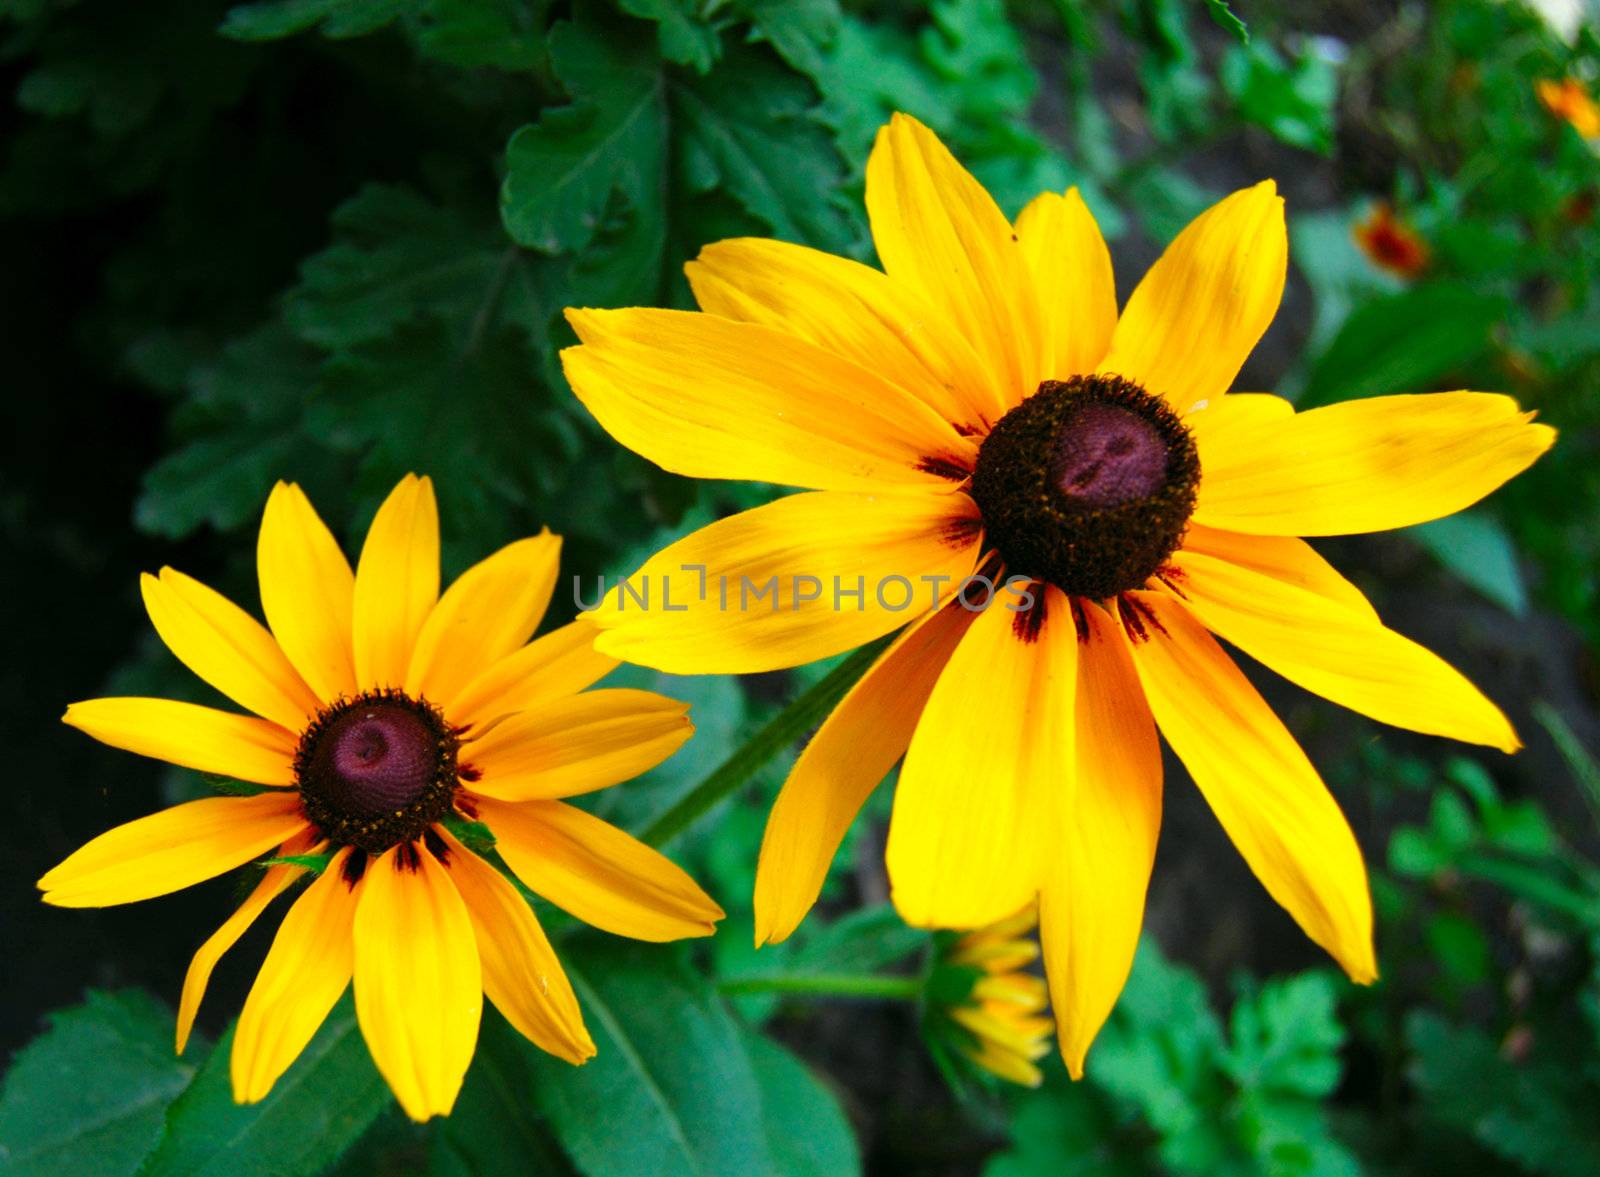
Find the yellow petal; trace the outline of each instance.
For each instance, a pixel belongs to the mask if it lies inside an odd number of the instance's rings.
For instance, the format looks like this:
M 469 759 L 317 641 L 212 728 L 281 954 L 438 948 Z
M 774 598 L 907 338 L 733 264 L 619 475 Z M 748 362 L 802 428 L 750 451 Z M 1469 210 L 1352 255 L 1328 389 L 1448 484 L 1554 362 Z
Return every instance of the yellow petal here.
M 1168 400 L 1181 414 L 1197 402 L 1224 394 L 1276 313 L 1284 289 L 1288 246 L 1282 201 L 1272 181 L 1233 193 L 1196 218 L 1168 247 L 1129 298 L 1100 371 L 1122 375 Z
M 424 849 L 403 845 L 369 861 L 364 875 L 353 927 L 355 999 L 358 1020 L 373 1060 L 408 1116 L 419 1122 L 451 1111 L 474 1051 L 480 1023 L 483 987 L 477 940 L 468 911 L 446 868 Z
M 407 475 L 395 488 L 377 512 L 363 546 L 355 578 L 353 618 L 353 649 L 358 685 L 363 689 L 403 686 L 416 639 L 439 595 L 439 535 L 437 510 L 431 479 Z
M 183 1053 L 212 972 L 218 962 L 277 896 L 281 894 L 304 873 L 303 868 L 287 865 L 276 865 L 269 868 L 247 898 L 194 954 L 184 979 L 176 1023 L 176 1054 Z M 308 828 L 281 846 L 278 853 L 285 855 L 306 853 L 318 841 L 315 832 Z
M 576 694 L 592 685 L 620 664 L 618 659 L 595 651 L 592 645 L 599 629 L 586 622 L 576 621 L 551 632 L 484 668 L 458 692 L 450 707 L 451 722 L 465 726 L 483 724 L 503 716 L 528 709 L 543 702 Z
M 466 571 L 440 598 L 419 633 L 406 679 L 405 692 L 449 709 L 458 692 L 482 670 L 526 644 L 543 617 L 556 585 L 561 539 L 545 530 L 539 535 L 510 544 Z
M 1191 522 L 1183 539 L 1183 550 L 1229 563 L 1325 598 L 1345 609 L 1375 620 L 1376 612 L 1362 591 L 1343 576 L 1306 542 L 1292 537 L 1252 535 L 1230 532 Z
M 482 819 L 492 828 L 500 855 L 529 889 L 594 927 L 638 940 L 667 941 L 712 934 L 724 912 L 683 870 L 655 850 L 608 823 L 573 806 L 556 801 L 507 804 L 485 799 L 479 802 Z
M 157 698 L 122 697 L 89 700 L 70 704 L 62 720 L 105 744 L 195 770 L 265 785 L 286 786 L 295 784 L 293 765 L 297 736 L 268 721 L 193 704 Z
M 288 910 L 241 1011 L 229 1060 L 234 1100 L 246 1104 L 261 1101 L 309 1042 L 349 984 L 353 966 L 352 929 L 360 884 L 354 891 L 343 877 L 344 863 L 351 850 L 339 849 L 330 863 Z
M 1038 290 L 1044 331 L 1048 340 L 1044 378 L 1061 380 L 1075 374 L 1092 372 L 1106 355 L 1117 321 L 1117 305 L 1111 258 L 1099 228 L 1075 187 L 1063 195 L 1047 191 L 1026 206 L 1016 221 L 1016 233 Z
M 259 533 L 257 559 L 262 606 L 266 619 L 280 647 L 318 697 L 329 702 L 358 692 L 352 649 L 352 618 L 354 578 L 342 549 L 298 485 L 278 482 L 269 497 Z
M 1259 661 L 1308 690 L 1378 720 L 1409 729 L 1515 751 L 1521 746 L 1503 713 L 1457 671 L 1427 649 L 1383 626 L 1372 616 L 1346 609 L 1313 593 L 1196 551 L 1176 553 L 1174 589 L 1199 621 Z
M 1040 934 L 1060 1047 L 1071 1076 L 1081 1079 L 1086 1052 L 1110 1013 L 1128 977 L 1136 951 L 1161 817 L 1162 763 L 1154 723 L 1116 623 L 1094 604 L 1081 604 L 1088 637 L 1079 647 L 1076 729 L 1076 775 L 1070 805 L 1062 805 L 1051 822 L 1045 881 L 1039 905 Z
M 989 370 L 1004 374 L 1005 408 L 1033 392 L 1045 374 L 1046 337 L 1032 274 L 1010 223 L 983 187 L 958 163 L 933 132 L 912 117 L 897 113 L 879 132 L 866 169 L 866 204 L 877 254 L 891 279 L 913 288 L 960 327 Z
M 1161 732 L 1185 764 L 1224 829 L 1273 898 L 1289 911 L 1309 937 L 1333 955 L 1353 980 L 1364 984 L 1377 978 L 1372 936 L 1372 907 L 1362 855 L 1347 821 L 1300 747 L 1226 654 L 1178 602 L 1156 593 L 1133 592 L 1130 643 L 1139 676 Z
M 1181 416 L 1181 420 L 1194 436 L 1197 446 L 1203 455 L 1215 446 L 1224 444 L 1239 432 L 1271 422 L 1288 420 L 1294 416 L 1295 410 L 1291 402 L 1275 395 L 1263 393 L 1235 392 L 1208 398 L 1197 403 Z
M 1195 519 L 1211 526 L 1248 533 L 1276 535 L 1338 535 L 1398 528 L 1438 518 L 1471 505 L 1532 464 L 1554 442 L 1555 430 L 1535 423 L 1509 397 L 1488 393 L 1454 392 L 1368 398 L 1331 405 L 1234 431 L 1199 451 L 1203 471 Z
M 1006 405 L 1000 373 L 987 369 L 959 329 L 913 288 L 861 263 L 800 245 L 775 240 L 744 238 L 710 244 L 685 269 L 700 308 L 713 315 L 777 327 L 878 373 L 920 399 L 949 421 L 977 426 L 997 420 Z
M 693 726 L 687 715 L 688 705 L 651 692 L 634 689 L 603 689 L 559 699 L 513 716 L 491 728 L 481 739 L 466 744 L 459 755 L 473 792 L 508 802 L 553 799 L 589 792 L 628 780 L 669 758 L 692 734 Z
M 45 903 L 67 907 L 96 907 L 127 903 L 173 892 L 213 877 L 269 852 L 306 825 L 297 794 L 274 792 L 248 797 L 214 797 L 185 803 L 116 827 L 86 844 L 38 880 Z
M 909 746 L 896 791 L 886 855 L 893 900 L 906 922 L 920 926 L 969 928 L 1003 919 L 1034 898 L 1041 881 L 1042 829 L 1052 793 L 1071 792 L 1077 637 L 1070 604 L 1058 590 L 1035 585 L 1031 591 L 1045 610 L 1044 623 L 1031 633 L 1026 620 L 1006 606 L 1019 600 L 1003 592 L 968 628 L 933 688 Z
M 208 587 L 170 568 L 163 568 L 159 578 L 147 574 L 141 577 L 141 589 L 148 614 L 165 644 L 196 675 L 245 708 L 292 731 L 300 731 L 318 712 L 318 699 L 289 662 L 267 629 L 237 606 Z
M 920 619 L 901 634 L 836 706 L 799 757 L 771 810 L 762 843 L 754 890 L 756 945 L 787 939 L 815 903 L 840 843 L 867 797 L 903 755 L 936 680 L 975 615 L 955 603 Z
M 563 368 L 577 396 L 613 438 L 667 470 L 692 477 L 749 480 L 823 489 L 877 489 L 886 485 L 949 485 L 941 476 L 926 469 L 930 461 L 973 461 L 977 447 L 928 405 L 870 369 L 784 331 L 758 323 L 738 322 L 708 314 L 655 309 L 568 310 L 565 315 L 584 345 L 562 351 Z
M 545 1051 L 578 1065 L 597 1052 L 584 1023 L 573 988 L 529 905 L 501 873 L 441 831 L 452 852 L 446 864 L 472 921 L 481 962 L 484 993 L 518 1031 Z
M 604 629 L 596 644 L 604 653 L 672 673 L 749 673 L 799 665 L 851 649 L 902 626 L 949 597 L 977 563 L 982 538 L 976 508 L 964 493 L 865 494 L 820 492 L 792 495 L 713 523 L 662 550 L 628 579 L 633 592 L 614 589 L 599 608 L 583 615 Z

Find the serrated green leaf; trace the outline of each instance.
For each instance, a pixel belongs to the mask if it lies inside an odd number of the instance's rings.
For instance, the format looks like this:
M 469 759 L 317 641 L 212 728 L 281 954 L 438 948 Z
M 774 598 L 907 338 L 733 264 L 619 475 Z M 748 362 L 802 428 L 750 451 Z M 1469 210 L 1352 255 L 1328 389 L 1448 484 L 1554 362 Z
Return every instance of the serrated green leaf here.
M 189 1058 L 180 1059 L 172 1053 L 173 1013 L 143 991 L 88 992 L 84 1004 L 47 1015 L 49 1028 L 16 1056 L 0 1089 L 0 1168 L 10 1177 L 64 1177 L 75 1174 L 115 1177 L 133 1174 L 161 1134 L 167 1105 L 189 1085 L 206 1050 L 203 1042 L 191 1041 Z
M 660 270 L 660 251 L 665 232 L 662 204 L 667 120 L 663 77 L 657 55 L 616 24 L 586 16 L 557 26 L 550 36 L 553 69 L 572 102 L 546 111 L 539 121 L 516 132 L 508 145 L 500 211 L 507 231 L 521 245 L 548 253 L 581 251 L 618 218 L 627 222 L 626 249 L 653 276 Z M 614 234 L 608 245 L 615 251 L 623 246 Z
M 234 1104 L 229 1069 L 233 1030 L 225 1034 L 192 1083 L 167 1110 L 164 1135 L 140 1172 L 142 1177 L 305 1177 L 322 1172 L 350 1147 L 391 1102 L 390 1092 L 371 1061 L 358 1028 L 351 999 L 347 996 L 333 1010 L 315 1036 L 260 1104 Z
M 1594 1090 L 1584 1087 L 1582 1071 L 1560 1066 L 1516 1067 L 1500 1056 L 1492 1041 L 1476 1028 L 1453 1026 L 1434 1013 L 1415 1010 L 1406 1020 L 1406 1040 L 1414 1058 L 1408 1072 L 1432 1119 L 1466 1133 L 1481 1145 L 1526 1171 L 1557 1177 L 1586 1177 L 1600 1171 L 1600 1139 L 1593 1131 Z
M 730 50 L 714 77 L 702 83 L 691 78 L 673 87 L 672 106 L 678 132 L 679 168 L 690 198 L 714 192 L 724 193 L 777 237 L 832 251 L 843 250 L 852 236 L 850 219 L 833 201 L 844 180 L 842 162 L 826 129 L 812 116 L 816 97 L 810 85 L 758 49 L 740 47 Z
M 814 79 L 820 78 L 828 66 L 826 54 L 838 34 L 842 16 L 837 0 L 740 0 L 739 9 L 752 23 L 755 33 L 770 43 L 780 56 L 793 68 Z
M 1335 1015 L 1334 980 L 1327 974 L 1313 972 L 1264 984 L 1257 995 L 1236 1001 L 1231 1020 L 1230 1046 L 1224 1058 L 1224 1068 L 1245 1090 L 1278 1092 L 1312 1101 L 1329 1095 L 1337 1084 L 1342 1069 L 1337 1055 L 1345 1034 Z
M 705 16 L 706 7 L 693 0 L 618 0 L 619 7 L 628 14 L 648 20 L 657 25 L 660 55 L 668 61 L 688 66 L 702 74 L 708 73 L 720 54 L 721 44 L 718 26 Z
M 406 324 L 429 318 L 453 324 L 464 347 L 477 310 L 498 290 L 496 313 L 540 336 L 549 310 L 542 306 L 522 251 L 507 242 L 494 222 L 478 222 L 457 209 L 436 205 L 409 188 L 371 183 L 333 212 L 334 244 L 302 262 L 299 282 L 285 300 L 285 320 L 300 339 L 332 352 L 382 339 Z
M 1241 44 L 1249 44 L 1250 34 L 1247 26 L 1231 9 L 1227 0 L 1205 0 L 1208 11 L 1214 22 L 1237 38 Z
M 563 945 L 563 954 L 598 1053 L 580 1068 L 530 1050 L 531 1096 L 578 1169 L 589 1177 L 702 1177 L 706 1174 L 768 1174 L 774 1171 L 755 1073 L 742 1044 L 741 1030 L 710 986 L 686 967 L 679 952 L 663 947 L 574 939 Z

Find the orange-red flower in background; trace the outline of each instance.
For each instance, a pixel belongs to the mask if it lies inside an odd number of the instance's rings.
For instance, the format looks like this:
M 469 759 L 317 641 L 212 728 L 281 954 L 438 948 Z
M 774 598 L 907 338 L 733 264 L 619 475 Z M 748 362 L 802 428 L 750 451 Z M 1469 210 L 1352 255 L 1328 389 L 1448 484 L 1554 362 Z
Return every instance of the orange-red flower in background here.
M 1410 224 L 1396 215 L 1387 201 L 1377 201 L 1366 218 L 1353 227 L 1352 234 L 1357 244 L 1372 264 L 1385 271 L 1406 279 L 1415 278 L 1428 266 L 1431 254 L 1428 244 Z

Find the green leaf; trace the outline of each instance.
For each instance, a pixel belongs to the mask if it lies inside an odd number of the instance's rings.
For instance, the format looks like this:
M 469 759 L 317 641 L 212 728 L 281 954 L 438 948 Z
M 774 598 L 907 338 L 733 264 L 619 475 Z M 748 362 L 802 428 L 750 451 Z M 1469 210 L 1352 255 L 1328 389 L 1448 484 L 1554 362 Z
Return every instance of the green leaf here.
M 718 27 L 704 19 L 701 13 L 704 6 L 693 0 L 617 0 L 623 12 L 657 23 L 661 57 L 678 64 L 690 66 L 701 74 L 707 73 L 719 57 L 721 46 Z
M 333 244 L 302 262 L 299 282 L 285 299 L 285 320 L 300 339 L 332 352 L 383 339 L 407 324 L 431 318 L 459 325 L 458 343 L 466 345 L 474 314 L 493 294 L 499 302 L 490 309 L 540 335 L 545 315 L 523 255 L 508 243 L 494 221 L 479 221 L 454 208 L 437 205 L 406 187 L 370 184 L 337 208 L 332 217 Z
M 387 1087 L 372 1064 L 356 1022 L 352 1000 L 347 996 L 334 1010 L 293 1065 L 278 1080 L 267 1097 L 256 1105 L 240 1105 L 233 1102 L 229 1070 L 233 1031 L 225 1034 L 190 1087 L 168 1108 L 164 1135 L 141 1171 L 141 1177 L 292 1177 L 321 1173 L 360 1137 L 392 1100 Z
M 167 1105 L 192 1081 L 205 1043 L 191 1041 L 191 1057 L 180 1059 L 173 1054 L 173 1013 L 137 989 L 112 992 L 89 991 L 83 1005 L 48 1014 L 48 1029 L 17 1054 L 0 1089 L 0 1167 L 10 1177 L 61 1177 L 78 1174 L 112 1177 L 135 1174 L 144 1156 L 160 1137 Z
M 861 1155 L 849 1123 L 833 1093 L 805 1063 L 762 1034 L 746 1028 L 744 1039 L 760 1094 L 775 1174 L 781 1177 L 850 1177 L 861 1172 Z
M 1414 1058 L 1408 1073 L 1432 1119 L 1459 1130 L 1520 1169 L 1553 1177 L 1589 1177 L 1600 1170 L 1600 1139 L 1593 1130 L 1594 1089 L 1582 1086 L 1582 1071 L 1562 1065 L 1516 1067 L 1500 1056 L 1491 1039 L 1475 1028 L 1453 1026 L 1432 1012 L 1415 1011 L 1406 1020 L 1406 1039 Z
M 443 823 L 453 836 L 474 853 L 486 854 L 496 846 L 496 839 L 490 827 L 480 821 L 469 821 L 451 814 L 445 817 Z
M 623 249 L 654 278 L 660 267 L 660 253 L 665 234 L 662 193 L 668 125 L 663 78 L 657 56 L 622 26 L 586 16 L 557 26 L 549 36 L 554 71 L 572 102 L 546 111 L 538 122 L 518 130 L 508 145 L 500 211 L 507 231 L 519 244 L 548 253 L 583 250 L 606 228 L 611 229 L 610 249 Z M 614 234 L 617 220 L 626 222 L 625 243 Z
M 1489 351 L 1491 330 L 1503 315 L 1503 300 L 1452 284 L 1433 282 L 1370 301 L 1352 314 L 1324 353 L 1314 363 L 1301 405 L 1313 406 L 1356 397 L 1391 393 L 1427 391 L 1451 373 L 1469 367 Z
M 332 859 L 332 853 L 319 854 L 283 855 L 259 860 L 258 865 L 265 867 L 280 865 L 288 865 L 300 867 L 314 874 L 319 874 L 326 870 Z
M 255 522 L 273 484 L 279 477 L 314 481 L 326 461 L 305 446 L 301 431 L 305 407 L 317 378 L 315 355 L 274 324 L 229 344 L 215 360 L 197 365 L 189 375 L 186 407 L 177 416 L 175 430 L 186 441 L 147 471 L 134 510 L 134 522 L 143 532 L 173 539 L 182 538 L 205 524 L 226 531 Z
M 1146 1143 L 1120 1130 L 1120 1117 L 1109 1099 L 1094 1087 L 1092 1069 L 1089 1082 L 1071 1083 L 1058 1063 L 1050 1059 L 1046 1085 L 1021 1097 L 1007 1126 L 1011 1144 L 1007 1150 L 992 1157 L 983 1168 L 983 1177 L 1155 1177 L 1160 1172 Z
M 828 68 L 826 54 L 838 34 L 842 18 L 838 0 L 740 0 L 739 8 L 754 26 L 754 32 L 770 43 L 780 56 L 795 69 L 814 79 L 820 78 Z
M 579 1068 L 529 1048 L 532 1098 L 579 1170 L 590 1177 L 703 1177 L 707 1174 L 765 1174 L 774 1172 L 759 1087 L 738 1026 L 714 991 L 685 965 L 681 953 L 670 948 L 574 938 L 563 945 L 563 954 L 598 1055 Z
M 527 1177 L 531 1174 L 552 1175 L 569 1173 L 571 1169 L 543 1119 L 529 1113 L 531 1078 L 527 1054 L 533 1049 L 490 1003 L 486 1003 L 478 1045 L 452 1115 L 437 1122 L 430 1140 L 430 1173 L 435 1177 Z
M 1258 42 L 1233 47 L 1224 55 L 1218 75 L 1223 88 L 1242 120 L 1261 127 L 1280 141 L 1294 147 L 1326 154 L 1332 153 L 1338 81 L 1334 65 L 1316 50 L 1314 41 L 1292 65 L 1268 44 Z
M 1237 38 L 1241 44 L 1249 44 L 1251 35 L 1246 25 L 1238 16 L 1234 14 L 1226 0 L 1205 0 L 1208 11 L 1214 22 Z
M 264 2 L 242 5 L 229 10 L 218 32 L 236 40 L 254 41 L 278 39 L 317 27 L 323 35 L 335 39 L 359 37 L 375 32 L 418 7 L 419 0 L 264 0 Z
M 1341 1071 L 1337 1053 L 1344 1041 L 1344 1032 L 1335 1015 L 1334 979 L 1326 973 L 1311 972 L 1264 984 L 1257 995 L 1236 1001 L 1231 1022 L 1231 1045 L 1225 1057 L 1224 1067 L 1241 1087 L 1255 1092 L 1268 1091 L 1315 1100 L 1329 1095 L 1337 1085 Z
M 1512 540 L 1502 525 L 1494 517 L 1478 512 L 1466 512 L 1411 527 L 1406 531 L 1462 581 L 1515 616 L 1524 616 L 1528 606 L 1528 595 Z
M 816 95 L 807 81 L 789 71 L 764 51 L 744 46 L 731 50 L 714 76 L 703 81 L 691 79 L 672 89 L 672 108 L 678 135 L 679 172 L 691 198 L 715 192 L 729 195 L 742 209 L 779 237 L 827 250 L 842 250 L 852 237 L 850 218 L 834 203 L 834 194 L 844 181 L 842 163 L 825 128 L 812 115 Z

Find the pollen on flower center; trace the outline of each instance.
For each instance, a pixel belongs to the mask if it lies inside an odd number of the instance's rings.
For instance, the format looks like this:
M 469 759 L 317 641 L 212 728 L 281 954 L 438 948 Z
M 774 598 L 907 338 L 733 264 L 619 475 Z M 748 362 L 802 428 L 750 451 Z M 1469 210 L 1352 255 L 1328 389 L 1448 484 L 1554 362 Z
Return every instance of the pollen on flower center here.
M 339 702 L 321 714 L 302 736 L 295 759 L 296 777 L 306 815 L 335 845 L 351 845 L 376 854 L 416 837 L 449 812 L 457 782 L 457 737 L 437 709 L 424 700 L 414 700 L 398 691 L 382 691 Z
M 1001 555 L 1009 574 L 1031 576 L 1053 584 L 1068 594 L 1103 599 L 1143 585 L 1177 548 L 1194 505 L 1200 470 L 1193 439 L 1166 402 L 1117 376 L 1077 376 L 1065 381 L 1044 381 L 1035 394 L 1001 418 L 981 446 L 971 485 L 989 540 Z

